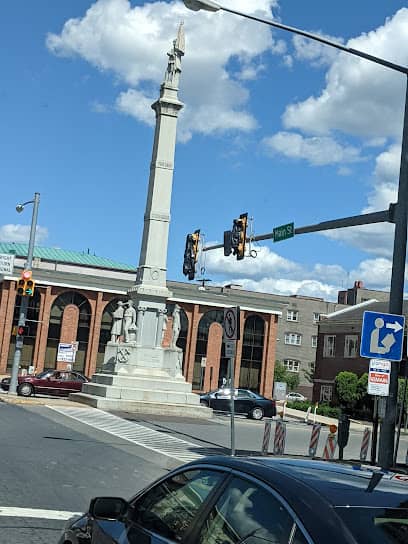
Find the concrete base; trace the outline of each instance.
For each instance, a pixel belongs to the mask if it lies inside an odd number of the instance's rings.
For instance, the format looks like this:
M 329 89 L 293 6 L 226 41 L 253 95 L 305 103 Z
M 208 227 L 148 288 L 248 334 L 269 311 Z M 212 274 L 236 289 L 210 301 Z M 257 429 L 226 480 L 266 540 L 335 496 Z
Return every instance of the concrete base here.
M 150 358 L 147 354 L 148 349 L 130 343 L 124 344 L 118 344 L 109 342 L 105 354 L 105 363 L 103 367 L 103 371 L 93 376 L 91 382 L 83 384 L 81 393 L 73 393 L 68 397 L 72 400 L 102 409 L 111 410 L 120 410 L 137 413 L 168 415 L 201 418 L 212 418 L 212 410 L 200 405 L 199 395 L 192 393 L 192 385 L 185 380 L 181 372 L 182 351 L 178 348 L 151 348 Z

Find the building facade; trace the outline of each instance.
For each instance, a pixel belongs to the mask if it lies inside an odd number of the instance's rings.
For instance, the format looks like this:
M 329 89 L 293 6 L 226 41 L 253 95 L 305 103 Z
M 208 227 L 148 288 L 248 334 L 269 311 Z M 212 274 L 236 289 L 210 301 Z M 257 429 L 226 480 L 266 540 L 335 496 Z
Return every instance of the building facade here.
M 184 352 L 183 373 L 195 391 L 214 389 L 228 379 L 228 360 L 225 355 L 222 326 L 224 307 L 241 306 L 241 337 L 238 342 L 235 369 L 236 385 L 258 391 L 267 396 L 272 396 L 275 360 L 281 360 L 289 371 L 299 373 L 301 380 L 300 390 L 311 396 L 312 386 L 307 380 L 305 370 L 313 369 L 317 324 L 321 315 L 332 311 L 339 306 L 321 299 L 294 296 L 290 297 L 246 291 L 235 285 L 215 287 L 169 281 L 167 285 L 172 295 L 167 301 L 168 326 L 162 343 L 166 346 L 170 343 L 172 324 L 172 313 L 175 303 L 181 307 L 181 329 L 177 344 Z M 33 265 L 33 274 L 36 284 L 34 296 L 30 297 L 27 318 L 28 333 L 24 340 L 21 362 L 22 370 L 34 365 L 36 372 L 46 368 L 63 368 L 65 363 L 57 360 L 59 343 L 77 343 L 77 352 L 73 368 L 90 376 L 102 368 L 106 344 L 110 339 L 113 313 L 119 300 L 128 300 L 127 291 L 135 282 L 136 270 L 131 266 L 83 253 L 36 247 Z M 27 246 L 23 244 L 4 244 L 0 245 L 0 253 L 14 253 L 14 274 L 0 277 L 0 374 L 10 373 L 14 356 L 15 340 L 14 328 L 17 324 L 21 299 L 17 294 L 17 284 L 26 259 Z

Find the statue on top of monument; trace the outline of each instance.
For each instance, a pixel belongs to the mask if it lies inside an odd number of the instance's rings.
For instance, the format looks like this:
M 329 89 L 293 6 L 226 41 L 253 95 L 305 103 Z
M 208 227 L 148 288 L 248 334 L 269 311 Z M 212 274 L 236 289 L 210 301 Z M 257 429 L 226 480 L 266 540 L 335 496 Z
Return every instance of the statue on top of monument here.
M 124 313 L 124 307 L 123 309 L 124 303 L 121 301 L 117 301 L 117 309 L 113 313 L 112 318 L 113 316 L 113 322 L 111 330 L 111 342 L 118 342 L 122 334 L 122 330 Z
M 183 23 L 181 23 L 179 27 L 177 38 L 173 42 L 173 46 L 171 51 L 167 53 L 169 58 L 164 83 L 178 89 L 179 83 L 179 79 L 181 71 L 181 58 L 185 53 L 185 40 Z

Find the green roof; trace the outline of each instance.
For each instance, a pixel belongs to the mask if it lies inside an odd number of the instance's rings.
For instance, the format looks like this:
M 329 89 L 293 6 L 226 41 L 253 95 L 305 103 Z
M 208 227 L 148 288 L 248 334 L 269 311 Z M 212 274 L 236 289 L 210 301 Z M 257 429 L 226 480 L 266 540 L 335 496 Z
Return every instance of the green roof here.
M 34 251 L 34 257 L 49 261 L 82 265 L 86 265 L 94 267 L 131 271 L 135 271 L 136 267 L 131 265 L 117 262 L 111 259 L 90 254 L 83 252 L 65 250 L 58 248 L 50 248 L 35 246 Z M 28 252 L 28 244 L 14 243 L 0 243 L 0 253 L 14 254 L 20 257 L 26 257 Z

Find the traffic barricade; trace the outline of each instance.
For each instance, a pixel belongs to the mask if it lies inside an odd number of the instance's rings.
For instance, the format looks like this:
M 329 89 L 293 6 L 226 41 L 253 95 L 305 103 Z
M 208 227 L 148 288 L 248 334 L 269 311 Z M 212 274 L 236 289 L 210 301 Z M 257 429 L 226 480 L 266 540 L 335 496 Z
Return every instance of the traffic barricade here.
M 323 458 L 327 460 L 329 459 L 333 459 L 337 444 L 337 436 L 336 432 L 337 430 L 337 426 L 335 425 L 330 425 L 329 427 L 330 431 L 328 435 L 323 453 Z
M 360 461 L 365 461 L 367 457 L 368 450 L 371 436 L 371 431 L 367 426 L 364 430 L 361 446 L 360 453 Z
M 286 425 L 283 421 L 277 420 L 276 422 L 275 431 L 274 444 L 273 453 L 276 455 L 283 455 L 285 447 L 286 429 Z
M 309 447 L 308 455 L 312 457 L 316 456 L 316 451 L 318 446 L 319 438 L 320 438 L 321 424 L 317 423 L 315 423 L 312 428 L 311 437 Z
M 271 420 L 266 420 L 265 422 L 263 439 L 262 444 L 262 455 L 267 455 L 268 453 L 270 440 L 271 426 Z

